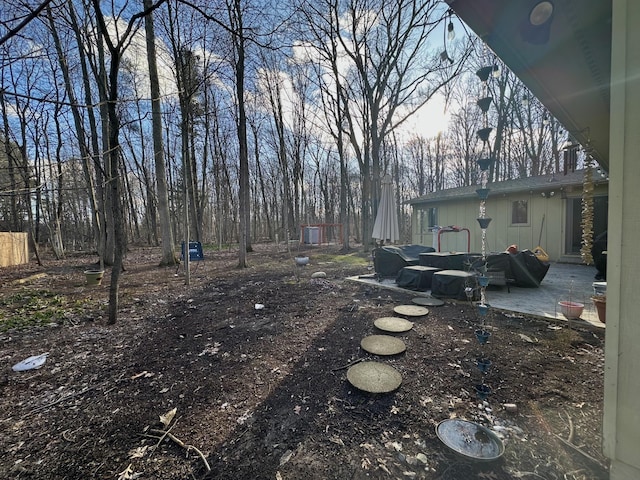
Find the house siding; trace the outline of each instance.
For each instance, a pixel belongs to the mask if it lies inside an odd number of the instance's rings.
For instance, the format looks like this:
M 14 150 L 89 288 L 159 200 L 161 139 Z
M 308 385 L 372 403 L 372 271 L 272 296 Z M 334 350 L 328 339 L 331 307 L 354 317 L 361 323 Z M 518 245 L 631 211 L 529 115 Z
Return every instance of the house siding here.
M 582 197 L 581 185 L 554 190 L 548 188 L 544 190 L 534 189 L 516 192 L 490 194 L 486 201 L 486 216 L 493 218 L 486 232 L 486 253 L 502 251 L 514 244 L 521 250 L 535 248 L 540 245 L 549 256 L 551 261 L 567 261 L 573 256 L 577 262 L 580 256 L 565 254 L 567 228 L 567 200 Z M 421 219 L 427 209 L 435 207 L 438 209 L 438 225 L 443 226 L 454 226 L 468 228 L 470 232 L 470 251 L 480 253 L 482 246 L 482 232 L 477 221 L 479 214 L 479 199 L 467 196 L 463 198 L 448 197 L 442 200 L 432 198 L 420 203 L 414 201 L 412 215 L 412 243 L 437 247 L 437 234 L 430 231 Z M 440 246 L 442 251 L 467 251 L 466 233 L 442 233 Z M 528 223 L 519 225 L 511 224 L 512 202 L 526 199 L 528 207 Z M 607 184 L 596 185 L 594 195 L 607 195 Z

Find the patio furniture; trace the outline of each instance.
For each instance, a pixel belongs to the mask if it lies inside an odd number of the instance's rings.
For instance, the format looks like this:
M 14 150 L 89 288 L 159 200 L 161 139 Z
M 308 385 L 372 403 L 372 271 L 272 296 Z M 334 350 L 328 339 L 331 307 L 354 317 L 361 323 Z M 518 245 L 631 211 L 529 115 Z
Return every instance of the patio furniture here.
M 404 246 L 384 246 L 374 249 L 373 254 L 374 267 L 376 274 L 380 277 L 396 277 L 401 269 L 407 266 L 419 265 L 419 257 L 420 253 L 436 251 L 433 247 L 417 245 L 406 245 Z
M 441 236 L 443 233 L 454 232 L 454 233 L 465 232 L 467 237 L 467 251 L 471 250 L 470 249 L 470 233 L 469 229 L 465 227 L 451 226 L 445 227 L 439 227 L 437 236 L 438 252 L 442 252 L 441 245 Z
M 468 299 L 466 291 L 467 286 L 472 288 L 472 299 L 476 299 L 477 293 L 475 274 L 460 270 L 443 270 L 434 273 L 432 278 L 431 293 L 433 296 L 440 297 L 452 298 L 460 300 L 464 300 Z
M 443 270 L 463 270 L 465 257 L 465 254 L 460 252 L 428 252 L 420 254 L 420 265 L 427 267 L 434 267 Z
M 516 253 L 501 252 L 492 254 L 487 257 L 487 271 L 491 276 L 496 277 L 498 272 L 503 272 L 506 280 L 506 285 L 513 285 L 519 287 L 531 287 L 538 288 L 549 269 L 550 263 L 542 262 L 531 250 L 524 250 Z
M 400 287 L 414 290 L 425 291 L 431 288 L 433 274 L 441 270 L 439 268 L 416 265 L 412 266 L 403 267 L 398 274 L 396 278 L 396 284 Z

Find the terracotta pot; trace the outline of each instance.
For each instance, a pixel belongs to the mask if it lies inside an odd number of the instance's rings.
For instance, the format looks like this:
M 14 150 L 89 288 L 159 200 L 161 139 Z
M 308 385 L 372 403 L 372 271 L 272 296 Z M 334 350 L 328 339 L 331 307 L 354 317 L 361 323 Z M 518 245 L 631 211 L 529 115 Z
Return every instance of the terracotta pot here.
M 559 304 L 561 309 L 561 313 L 568 319 L 579 319 L 583 312 L 584 308 L 584 304 L 576 302 L 566 301 L 560 301 Z
M 596 308 L 599 320 L 603 323 L 606 323 L 606 296 L 601 295 L 591 296 L 591 298 Z

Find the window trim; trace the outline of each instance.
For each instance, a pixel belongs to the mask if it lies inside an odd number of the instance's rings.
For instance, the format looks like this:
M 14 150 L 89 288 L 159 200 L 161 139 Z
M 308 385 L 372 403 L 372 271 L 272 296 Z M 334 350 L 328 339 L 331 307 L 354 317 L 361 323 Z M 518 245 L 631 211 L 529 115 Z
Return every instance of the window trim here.
M 530 214 L 529 203 L 528 199 L 519 199 L 517 200 L 512 200 L 511 205 L 510 226 L 517 227 L 530 226 Z M 516 203 L 524 204 L 526 208 L 526 222 L 514 222 L 514 218 Z

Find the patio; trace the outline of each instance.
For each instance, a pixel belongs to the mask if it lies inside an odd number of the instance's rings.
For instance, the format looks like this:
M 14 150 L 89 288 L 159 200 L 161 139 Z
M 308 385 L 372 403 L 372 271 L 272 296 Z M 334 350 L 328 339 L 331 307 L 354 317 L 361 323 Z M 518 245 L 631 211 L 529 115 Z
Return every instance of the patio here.
M 533 315 L 567 322 L 566 318 L 561 314 L 558 302 L 564 300 L 569 300 L 585 304 L 581 319 L 573 322 L 581 322 L 600 328 L 604 328 L 604 324 L 600 322 L 593 303 L 590 298 L 593 293 L 593 284 L 596 271 L 594 267 L 580 264 L 552 263 L 546 275 L 539 288 L 524 288 L 511 286 L 508 292 L 507 287 L 497 288 L 489 288 L 486 292 L 486 302 L 494 308 L 524 314 Z M 415 292 L 397 287 L 393 279 L 384 279 L 380 282 L 372 278 L 349 277 L 348 280 L 390 289 L 407 291 L 413 293 L 417 296 L 430 294 L 430 292 Z

